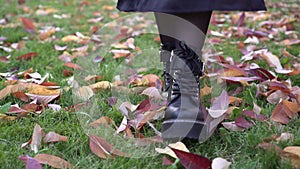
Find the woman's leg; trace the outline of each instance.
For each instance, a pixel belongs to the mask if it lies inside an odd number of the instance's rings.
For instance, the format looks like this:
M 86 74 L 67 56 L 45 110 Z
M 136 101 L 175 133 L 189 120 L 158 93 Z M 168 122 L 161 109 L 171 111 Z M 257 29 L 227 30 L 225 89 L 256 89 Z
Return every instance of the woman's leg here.
M 204 117 L 200 107 L 199 86 L 199 78 L 202 74 L 202 64 L 200 60 L 201 56 L 201 50 L 204 44 L 206 34 L 211 16 L 211 12 L 199 12 L 197 13 L 167 14 L 163 13 L 157 13 L 155 14 L 162 44 L 161 51 L 161 57 L 165 67 L 164 70 L 166 89 L 170 88 L 169 91 L 168 106 L 165 113 L 165 117 L 162 128 L 163 138 L 167 140 L 180 140 L 185 138 L 199 140 L 205 139 L 206 132 L 200 132 L 206 129 L 204 122 Z M 171 56 L 171 51 L 173 51 L 173 56 Z

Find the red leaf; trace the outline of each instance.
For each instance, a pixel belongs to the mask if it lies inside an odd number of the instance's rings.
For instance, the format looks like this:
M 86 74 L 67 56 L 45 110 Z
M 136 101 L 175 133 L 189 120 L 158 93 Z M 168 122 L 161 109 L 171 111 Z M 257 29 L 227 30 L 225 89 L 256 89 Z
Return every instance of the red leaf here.
M 33 57 L 37 57 L 38 54 L 35 52 L 31 52 L 33 53 L 28 53 L 20 56 L 16 59 L 19 60 L 23 60 L 23 59 L 27 61 L 33 58 Z
M 171 160 L 166 157 L 163 157 L 163 160 L 162 165 L 165 166 L 171 165 L 174 164 L 174 161 Z
M 255 69 L 251 69 L 250 72 L 252 74 L 263 79 L 264 80 L 269 80 L 269 79 L 271 80 L 275 78 L 268 70 L 261 68 L 257 68 Z
M 40 163 L 35 159 L 27 155 L 23 155 L 19 157 L 19 160 L 23 161 L 26 165 L 26 169 L 42 169 L 42 167 Z
M 243 12 L 240 17 L 238 21 L 238 27 L 240 27 L 244 25 L 245 13 L 246 12 Z
M 242 114 L 245 116 L 246 116 L 259 121 L 261 122 L 266 120 L 267 118 L 267 117 L 261 114 L 256 114 L 254 111 L 250 110 L 244 110 Z
M 212 161 L 208 159 L 205 157 L 195 154 L 179 150 L 175 149 L 171 147 L 169 148 L 173 150 L 176 155 L 180 160 L 181 164 L 187 169 L 211 169 L 211 167 Z
M 22 19 L 23 25 L 24 30 L 28 32 L 29 33 L 34 33 L 36 31 L 35 28 L 35 27 L 32 20 L 30 20 L 24 17 L 20 18 Z
M 19 99 L 25 102 L 29 102 L 29 98 L 27 97 L 25 93 L 21 92 L 17 92 L 13 93 L 14 96 Z
M 244 116 L 240 117 L 238 117 L 235 122 L 235 124 L 239 127 L 247 129 L 253 126 L 254 124 L 251 122 L 247 120 L 246 120 Z
M 83 68 L 77 64 L 69 62 L 67 63 L 65 63 L 64 66 L 75 69 L 83 70 Z

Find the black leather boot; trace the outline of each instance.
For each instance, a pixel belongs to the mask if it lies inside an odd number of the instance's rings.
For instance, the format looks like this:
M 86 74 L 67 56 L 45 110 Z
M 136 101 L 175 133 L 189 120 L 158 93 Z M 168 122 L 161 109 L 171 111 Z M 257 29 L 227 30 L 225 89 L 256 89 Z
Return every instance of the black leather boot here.
M 165 112 L 165 117 L 162 126 L 162 136 L 164 140 L 169 141 L 177 141 L 185 139 L 188 139 L 202 141 L 207 138 L 205 138 L 207 127 L 205 123 L 205 118 L 203 114 L 201 109 L 199 85 L 199 79 L 202 74 L 203 68 L 203 64 L 200 60 L 198 55 L 185 44 L 182 42 L 180 42 L 173 51 L 172 57 L 171 58 L 170 73 L 172 77 L 172 82 L 170 98 L 167 108 Z
M 165 44 L 161 44 L 160 53 L 160 60 L 163 64 L 164 69 L 163 72 L 164 82 L 162 91 L 167 93 L 168 95 L 168 102 L 170 99 L 170 91 L 172 83 L 172 76 L 170 74 L 170 65 L 171 53 L 174 48 L 175 50 L 175 44 L 171 43 L 163 43 Z

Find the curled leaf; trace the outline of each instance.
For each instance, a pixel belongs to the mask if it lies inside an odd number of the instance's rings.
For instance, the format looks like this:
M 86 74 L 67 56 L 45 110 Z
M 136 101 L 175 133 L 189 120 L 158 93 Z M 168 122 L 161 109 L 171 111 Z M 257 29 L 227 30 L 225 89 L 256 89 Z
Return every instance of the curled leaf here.
M 59 157 L 47 154 L 39 154 L 34 157 L 34 159 L 35 159 L 41 163 L 41 164 L 45 164 L 50 166 L 54 168 L 70 168 L 73 166 L 70 163 L 63 159 Z

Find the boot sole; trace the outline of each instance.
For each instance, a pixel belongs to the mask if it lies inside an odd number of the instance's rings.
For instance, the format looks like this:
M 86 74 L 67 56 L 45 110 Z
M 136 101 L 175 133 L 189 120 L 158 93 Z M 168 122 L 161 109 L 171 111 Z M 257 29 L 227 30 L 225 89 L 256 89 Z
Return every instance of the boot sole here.
M 181 120 L 175 119 L 177 120 L 168 120 L 163 122 L 162 127 L 162 136 L 164 141 L 168 141 L 175 142 L 188 139 L 194 141 L 203 142 L 209 137 L 208 132 L 207 125 L 206 123 L 201 121 L 185 120 Z

